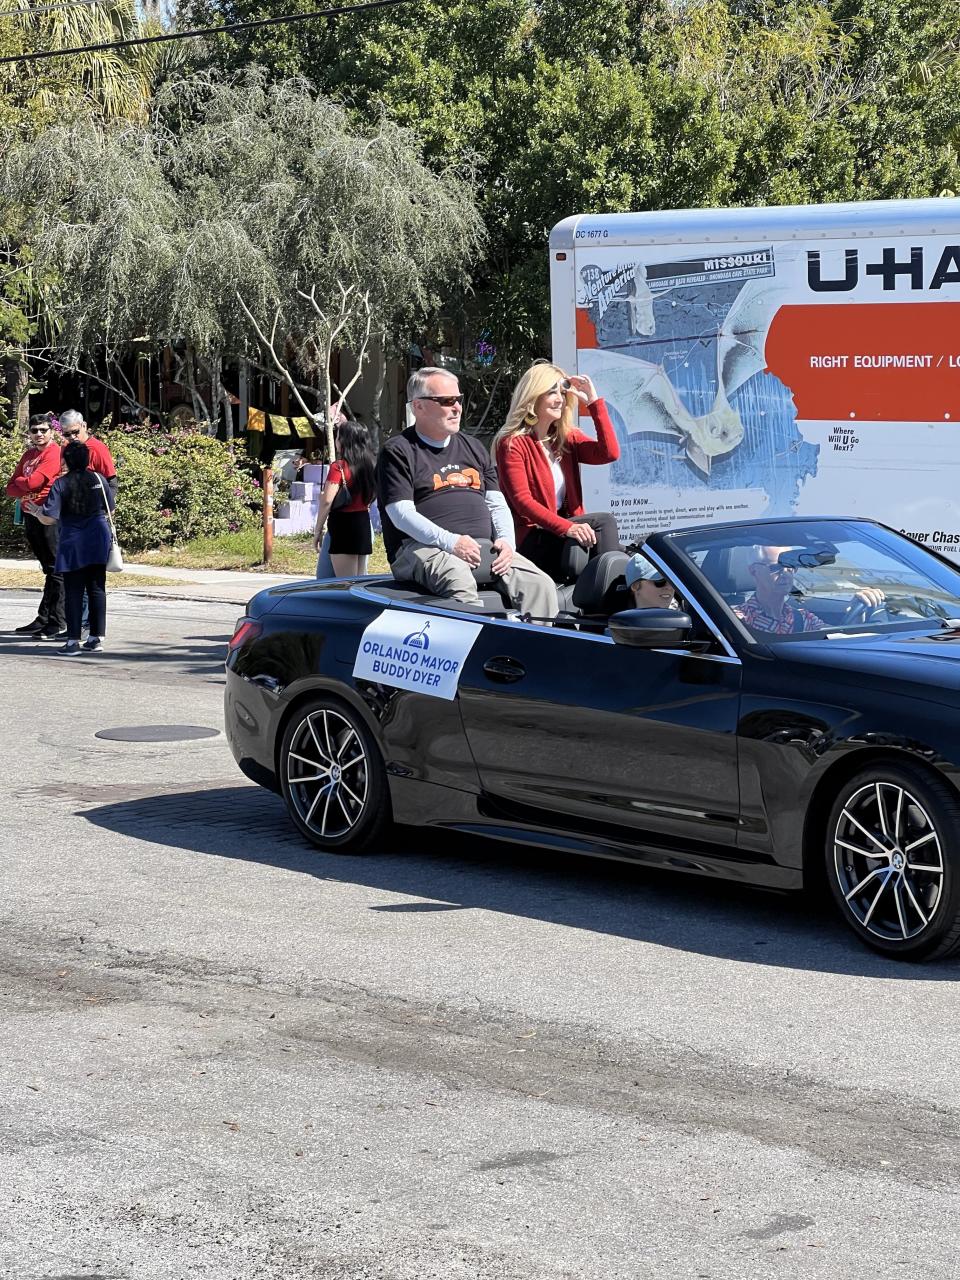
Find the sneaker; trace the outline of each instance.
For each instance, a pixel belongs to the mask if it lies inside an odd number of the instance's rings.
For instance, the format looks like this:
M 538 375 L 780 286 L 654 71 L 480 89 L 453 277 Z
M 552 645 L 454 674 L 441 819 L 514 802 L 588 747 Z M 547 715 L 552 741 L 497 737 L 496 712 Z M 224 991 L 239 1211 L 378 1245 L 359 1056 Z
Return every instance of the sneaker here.
M 84 651 L 89 652 L 93 652 L 102 651 L 103 647 L 101 638 L 96 636 L 89 636 L 81 646 Z
M 34 621 L 26 625 L 16 628 L 14 634 L 32 635 L 41 633 L 45 628 L 45 623 L 36 618 Z
M 38 633 L 41 638 L 54 639 L 59 639 L 67 637 L 67 630 L 54 624 L 45 627 Z
M 69 641 L 64 645 L 56 650 L 54 656 L 69 657 L 74 657 L 81 656 L 82 651 L 78 641 Z

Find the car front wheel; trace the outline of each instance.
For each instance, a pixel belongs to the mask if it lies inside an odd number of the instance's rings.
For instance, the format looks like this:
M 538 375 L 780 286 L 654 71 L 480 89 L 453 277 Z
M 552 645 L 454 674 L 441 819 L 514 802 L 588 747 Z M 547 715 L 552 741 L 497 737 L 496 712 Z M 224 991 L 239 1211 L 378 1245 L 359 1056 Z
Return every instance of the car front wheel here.
M 960 799 L 946 782 L 907 765 L 867 769 L 846 783 L 833 806 L 827 827 L 826 869 L 832 895 L 845 921 L 869 946 L 889 956 L 913 960 L 943 958 L 960 948 Z
M 300 831 L 314 844 L 329 852 L 361 852 L 369 848 L 390 820 L 390 803 L 384 762 L 378 746 L 366 725 L 347 705 L 331 699 L 317 699 L 297 709 L 287 725 L 281 745 L 280 768 L 282 791 L 290 814 Z

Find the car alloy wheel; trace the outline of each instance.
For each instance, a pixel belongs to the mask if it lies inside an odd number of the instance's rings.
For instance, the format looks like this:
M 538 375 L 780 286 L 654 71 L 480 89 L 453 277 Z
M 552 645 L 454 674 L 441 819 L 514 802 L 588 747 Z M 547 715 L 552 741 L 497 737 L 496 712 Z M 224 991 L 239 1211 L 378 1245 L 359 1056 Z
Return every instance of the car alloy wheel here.
M 383 761 L 369 731 L 348 707 L 319 700 L 300 709 L 287 728 L 281 750 L 281 778 L 283 793 L 295 823 L 316 845 L 333 850 L 356 850 L 366 846 L 379 831 L 389 814 Z
M 827 835 L 827 866 L 831 890 L 843 915 L 861 937 L 877 950 L 910 958 L 949 954 L 960 941 L 960 911 L 953 851 L 960 836 L 960 816 L 957 799 L 945 782 L 906 767 L 874 770 L 858 776 L 845 786 L 831 813 Z

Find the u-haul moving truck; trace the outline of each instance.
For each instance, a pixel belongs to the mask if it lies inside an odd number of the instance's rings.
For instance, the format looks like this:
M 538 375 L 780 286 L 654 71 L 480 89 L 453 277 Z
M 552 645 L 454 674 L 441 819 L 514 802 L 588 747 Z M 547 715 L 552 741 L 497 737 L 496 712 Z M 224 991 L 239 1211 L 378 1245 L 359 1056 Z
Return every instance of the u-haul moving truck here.
M 864 515 L 880 519 L 935 549 L 960 558 L 960 198 L 752 209 L 686 211 L 571 217 L 556 225 L 550 237 L 554 361 L 566 369 L 589 374 L 606 400 L 621 441 L 621 458 L 609 467 L 582 468 L 585 508 L 615 512 L 625 541 L 671 526 L 771 515 Z

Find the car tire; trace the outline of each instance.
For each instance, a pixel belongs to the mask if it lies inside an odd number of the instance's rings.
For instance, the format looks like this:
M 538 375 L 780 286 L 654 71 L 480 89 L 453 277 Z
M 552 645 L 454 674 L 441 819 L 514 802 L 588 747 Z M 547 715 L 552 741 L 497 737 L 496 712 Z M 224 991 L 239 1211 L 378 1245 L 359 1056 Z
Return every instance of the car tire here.
M 279 762 L 281 789 L 291 817 L 303 835 L 321 850 L 334 853 L 359 853 L 369 850 L 391 820 L 390 798 L 384 761 L 378 745 L 363 719 L 345 703 L 335 699 L 318 698 L 297 708 L 287 725 L 282 739 Z
M 877 766 L 860 772 L 843 786 L 831 810 L 826 831 L 826 875 L 835 904 L 846 923 L 868 946 L 885 955 L 908 960 L 942 959 L 960 949 L 960 798 L 947 782 L 909 765 Z

